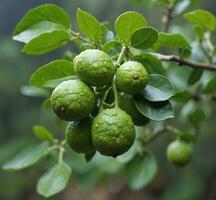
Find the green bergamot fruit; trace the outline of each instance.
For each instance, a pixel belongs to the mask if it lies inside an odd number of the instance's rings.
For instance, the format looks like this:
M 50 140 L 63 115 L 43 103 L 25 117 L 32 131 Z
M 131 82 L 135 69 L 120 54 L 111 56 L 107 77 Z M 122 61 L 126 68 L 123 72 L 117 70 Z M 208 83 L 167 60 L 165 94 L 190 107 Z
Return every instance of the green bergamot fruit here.
M 92 143 L 91 131 L 92 123 L 92 119 L 89 117 L 77 122 L 70 122 L 67 127 L 66 132 L 66 139 L 70 147 L 75 151 L 79 153 L 89 153 L 94 151 L 95 149 Z
M 87 86 L 86 84 L 79 80 L 69 80 L 63 82 L 55 88 L 51 96 L 51 104 L 55 113 L 62 119 L 68 121 L 77 121 L 83 119 L 88 116 L 90 112 L 94 109 L 96 102 L 96 98 L 94 93 L 92 89 Z
M 110 57 L 105 52 L 95 49 L 89 49 L 84 51 L 78 55 L 74 58 L 74 68 L 76 73 L 80 79 L 90 85 L 95 86 L 101 86 L 109 84 L 112 80 L 115 73 L 115 67 Z
M 115 157 L 128 151 L 131 146 L 133 145 L 135 137 L 135 129 L 134 124 L 130 116 L 124 111 L 119 108 L 113 108 L 111 109 L 106 109 L 97 115 L 93 122 L 92 129 L 92 140 L 94 145 L 98 151 L 102 154 L 107 156 L 111 156 Z
M 141 114 L 138 109 L 137 109 L 133 100 L 133 96 L 125 94 L 120 94 L 119 97 L 119 104 L 120 108 L 127 112 L 131 117 L 133 121 L 136 126 L 143 126 L 147 124 L 150 120 Z
M 128 61 L 121 65 L 117 71 L 116 76 L 116 82 L 118 87 L 120 91 L 122 91 L 128 94 L 138 94 L 142 92 L 146 86 L 147 85 L 149 76 L 147 71 L 143 65 L 142 64 L 135 61 Z
M 190 161 L 192 154 L 192 148 L 190 144 L 184 141 L 180 140 L 173 141 L 175 142 L 170 143 L 167 149 L 167 156 L 168 160 L 172 162 L 175 165 L 180 167 L 185 165 Z

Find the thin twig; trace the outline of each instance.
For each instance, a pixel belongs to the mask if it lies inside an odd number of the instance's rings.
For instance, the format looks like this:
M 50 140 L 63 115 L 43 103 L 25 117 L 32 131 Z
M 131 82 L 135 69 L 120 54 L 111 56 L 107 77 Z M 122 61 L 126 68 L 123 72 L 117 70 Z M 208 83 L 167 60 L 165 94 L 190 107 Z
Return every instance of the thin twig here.
M 171 21 L 173 18 L 172 13 L 175 6 L 175 4 L 171 5 L 169 5 L 163 8 L 163 12 L 164 14 L 162 18 L 163 28 L 163 32 L 167 32 L 169 28 Z
M 214 64 L 208 64 L 196 62 L 189 60 L 178 57 L 180 56 L 170 55 L 165 55 L 157 53 L 153 53 L 151 54 L 159 59 L 159 60 L 164 61 L 171 62 L 175 62 L 179 64 L 179 66 L 185 65 L 196 69 L 200 69 L 211 70 L 216 71 L 216 65 Z

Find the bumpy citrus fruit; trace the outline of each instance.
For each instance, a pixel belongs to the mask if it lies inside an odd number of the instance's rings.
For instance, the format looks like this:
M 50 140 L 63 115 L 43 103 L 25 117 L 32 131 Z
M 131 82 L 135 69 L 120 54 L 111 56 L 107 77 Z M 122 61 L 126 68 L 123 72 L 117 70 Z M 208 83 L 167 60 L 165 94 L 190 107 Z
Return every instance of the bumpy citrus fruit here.
M 54 112 L 62 119 L 68 121 L 75 121 L 83 119 L 88 116 L 90 112 L 94 109 L 96 100 L 95 95 L 92 89 L 87 86 L 86 84 L 79 80 L 69 80 L 63 82 L 55 88 L 51 96 L 51 103 L 53 107 Z
M 84 51 L 78 55 L 74 58 L 74 67 L 75 71 L 80 79 L 90 85 L 95 86 L 101 86 L 109 84 L 112 80 L 115 73 L 115 67 L 110 58 L 105 52 L 99 50 L 93 49 L 89 49 Z
M 149 77 L 148 73 L 144 66 L 140 63 L 133 61 L 128 61 L 121 65 L 116 74 L 116 79 L 117 85 L 119 89 L 120 90 L 128 94 L 136 94 L 141 93 L 146 86 L 148 81 L 148 77 Z
M 135 125 L 139 126 L 143 126 L 147 124 L 150 120 L 141 114 L 136 107 L 133 100 L 133 96 L 125 94 L 121 94 L 120 96 L 119 94 L 119 104 L 120 108 L 127 112 L 131 117 Z
M 135 131 L 134 124 L 130 116 L 124 111 L 118 108 L 113 108 L 111 109 L 106 109 L 97 115 L 93 122 L 92 129 L 92 137 L 93 143 L 96 148 L 101 154 L 115 157 L 126 152 L 132 145 L 134 143 L 135 135 Z
M 167 157 L 169 161 L 170 161 L 177 166 L 183 166 L 187 164 L 189 162 L 192 155 L 192 149 L 191 145 L 186 142 L 178 140 L 177 140 L 169 144 L 169 145 L 167 149 Z
M 91 135 L 91 131 L 92 121 L 90 117 L 89 117 L 77 122 L 70 122 L 67 127 L 66 132 L 66 138 L 69 145 L 73 150 L 79 153 L 89 153 L 95 150 L 95 149 L 92 143 Z

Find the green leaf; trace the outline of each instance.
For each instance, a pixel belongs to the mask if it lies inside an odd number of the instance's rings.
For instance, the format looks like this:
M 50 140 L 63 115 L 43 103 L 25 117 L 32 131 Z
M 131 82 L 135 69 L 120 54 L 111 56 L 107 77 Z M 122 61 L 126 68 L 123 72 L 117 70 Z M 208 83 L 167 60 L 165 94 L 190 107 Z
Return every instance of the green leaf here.
M 185 49 L 188 53 L 191 52 L 191 47 L 187 40 L 180 34 L 174 33 L 166 33 L 160 32 L 158 38 L 157 43 L 156 41 L 156 46 L 162 46 L 173 47 L 181 49 Z
M 194 134 L 190 132 L 184 131 L 179 131 L 181 132 L 177 132 L 179 133 L 177 134 L 179 138 L 187 142 L 195 142 L 196 141 L 196 137 L 195 134 Z
M 157 74 L 150 74 L 148 82 L 148 84 L 144 90 L 141 95 L 146 99 L 150 101 L 156 102 L 157 101 L 163 101 L 167 100 L 173 96 L 174 94 L 174 90 L 172 85 L 168 79 L 164 76 Z
M 147 22 L 144 16 L 137 12 L 132 11 L 128 11 L 120 15 L 117 19 L 115 23 L 115 30 L 118 36 L 122 39 L 124 43 L 128 45 L 130 41 L 131 37 L 131 36 L 135 30 L 141 28 L 141 27 L 145 27 L 147 24 Z
M 151 47 L 157 41 L 158 37 L 158 31 L 156 29 L 148 27 L 145 27 L 135 30 L 131 37 L 131 45 L 135 48 L 142 49 L 146 49 Z
M 84 11 L 79 8 L 76 15 L 77 23 L 81 32 L 86 36 L 90 38 L 93 41 L 100 41 L 102 38 L 102 27 L 100 26 L 100 22 L 92 15 L 87 12 Z
M 175 117 L 174 116 L 174 114 L 173 109 L 169 101 L 159 102 L 150 102 L 146 100 L 139 96 L 136 96 L 134 99 L 135 104 L 137 108 L 140 112 L 142 114 L 146 117 L 154 121 L 162 121 L 167 119 Z
M 51 32 L 54 30 L 64 29 L 65 30 L 69 30 L 71 27 L 70 19 L 67 13 L 61 8 L 54 4 L 44 4 L 30 10 L 22 19 L 17 25 L 13 33 L 14 39 L 23 42 L 27 42 L 43 33 L 47 32 Z
M 137 154 L 129 163 L 127 163 L 125 170 L 125 176 L 126 180 L 130 187 L 134 190 L 138 190 L 142 188 L 152 181 L 155 176 L 157 172 L 157 163 L 152 153 L 146 151 L 146 152 L 142 155 Z
M 193 69 L 193 70 L 190 75 L 188 79 L 188 84 L 191 85 L 192 85 L 198 82 L 202 76 L 203 72 L 203 70 L 201 69 Z
M 33 39 L 23 47 L 22 52 L 23 52 L 29 55 L 38 55 L 46 53 L 62 46 L 68 43 L 69 41 L 69 36 L 68 32 L 62 31 L 54 31 L 50 33 L 44 33 Z
M 215 29 L 216 25 L 216 20 L 214 15 L 208 11 L 203 10 L 199 9 L 197 10 L 195 10 L 191 12 L 189 12 L 185 14 L 184 15 L 185 19 L 190 22 L 194 24 L 195 25 L 197 25 L 208 30 L 213 31 Z
M 162 63 L 159 59 L 152 55 L 148 53 L 145 53 L 141 52 L 139 56 L 139 54 L 136 55 L 135 53 L 134 58 L 135 60 L 143 64 L 150 74 L 159 74 L 166 75 L 166 71 L 163 67 Z
M 103 52 L 104 51 L 110 55 L 111 56 L 117 55 L 121 50 L 122 46 L 120 42 L 113 40 L 111 41 L 110 41 L 104 44 L 103 48 Z
M 57 164 L 42 176 L 39 180 L 37 184 L 37 192 L 41 195 L 47 198 L 52 196 L 62 191 L 67 185 L 69 181 L 71 174 L 71 168 L 66 163 L 62 162 Z
M 27 43 L 31 41 L 33 39 L 44 33 L 50 33 L 54 31 L 68 31 L 63 26 L 52 22 L 46 21 L 41 21 L 43 22 L 39 22 L 33 25 L 29 28 L 25 30 L 19 34 L 14 36 L 13 39 L 22 42 Z
M 194 125 L 197 125 L 205 119 L 205 115 L 204 111 L 200 108 L 196 107 L 198 108 L 194 109 L 190 114 L 189 112 L 188 118 L 190 122 Z
M 66 77 L 69 77 L 73 75 L 74 74 L 73 63 L 65 60 L 55 60 L 37 69 L 32 75 L 30 79 L 30 84 L 39 87 L 45 87 L 49 80 L 50 81 Z
M 33 86 L 25 85 L 21 87 L 20 90 L 21 94 L 26 96 L 37 97 L 48 97 L 49 95 L 48 91 L 44 89 L 35 87 Z
M 206 94 L 212 93 L 216 87 L 216 76 L 214 76 L 214 77 L 210 79 L 208 83 L 207 83 L 203 89 L 203 92 Z
M 185 90 L 186 91 L 180 91 L 175 93 L 175 96 L 171 99 L 178 102 L 180 102 L 185 103 L 189 101 L 193 96 L 189 91 Z
M 53 134 L 50 132 L 44 127 L 40 125 L 35 125 L 34 127 L 33 125 L 33 130 L 35 134 L 36 137 L 43 141 L 45 140 L 46 141 L 53 142 L 54 140 Z
M 31 166 L 37 163 L 41 158 L 47 154 L 47 151 L 46 151 L 49 145 L 47 143 L 43 143 L 39 145 L 30 146 L 23 150 L 19 153 L 12 159 L 3 165 L 3 169 L 5 170 L 14 171 L 20 170 Z

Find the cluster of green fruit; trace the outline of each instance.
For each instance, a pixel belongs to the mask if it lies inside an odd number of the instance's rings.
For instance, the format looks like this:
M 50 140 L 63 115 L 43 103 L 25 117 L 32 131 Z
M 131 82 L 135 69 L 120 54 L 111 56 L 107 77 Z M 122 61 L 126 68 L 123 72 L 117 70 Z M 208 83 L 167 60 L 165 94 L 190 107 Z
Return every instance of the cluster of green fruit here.
M 135 137 L 135 125 L 145 125 L 149 120 L 139 113 L 132 100 L 132 95 L 141 93 L 147 84 L 149 75 L 144 66 L 140 63 L 133 61 L 127 61 L 119 67 L 113 63 L 110 57 L 105 52 L 95 49 L 89 49 L 82 52 L 74 58 L 74 69 L 77 75 L 78 79 L 64 81 L 54 89 L 51 98 L 51 103 L 54 111 L 62 120 L 70 121 L 66 131 L 66 138 L 69 145 L 74 151 L 87 154 L 98 150 L 101 154 L 115 157 L 126 152 L 133 145 Z M 106 97 L 103 96 L 107 91 L 111 91 L 113 98 L 112 103 L 105 103 Z M 101 96 L 97 93 L 98 89 L 104 92 Z

